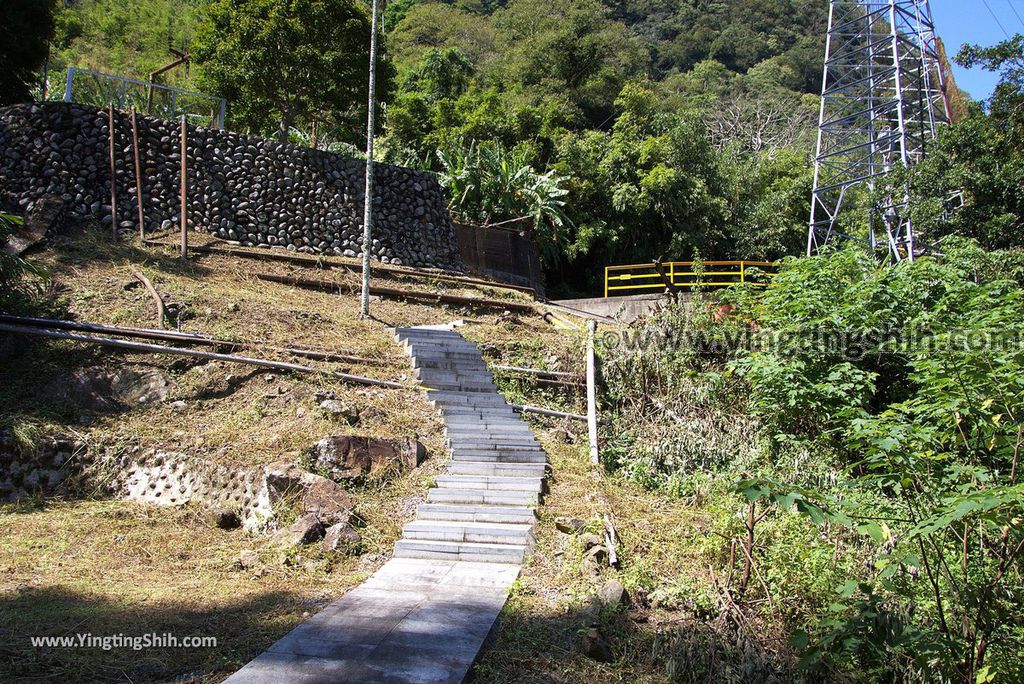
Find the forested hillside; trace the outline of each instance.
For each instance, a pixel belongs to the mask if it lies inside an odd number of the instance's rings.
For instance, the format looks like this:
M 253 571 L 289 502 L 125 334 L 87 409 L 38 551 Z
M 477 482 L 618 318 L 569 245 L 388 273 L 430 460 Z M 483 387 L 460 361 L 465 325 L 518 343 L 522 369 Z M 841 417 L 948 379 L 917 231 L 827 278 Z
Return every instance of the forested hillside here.
M 384 158 L 437 171 L 450 192 L 453 212 L 464 220 L 485 223 L 528 217 L 519 226 L 536 234 L 555 289 L 591 290 L 603 265 L 657 257 L 775 258 L 800 249 L 810 188 L 808 165 L 820 78 L 826 3 L 810 0 L 712 2 L 536 0 L 442 2 L 397 0 L 385 10 Z M 223 4 L 194 0 L 80 0 L 57 12 L 57 32 L 51 52 L 51 87 L 59 91 L 64 68 L 73 64 L 140 78 L 174 58 L 169 49 L 192 49 L 194 62 L 161 76 L 161 82 L 223 94 L 226 79 L 216 73 L 218 37 L 202 34 L 201 21 Z M 351 88 L 350 105 L 299 113 L 290 124 L 293 141 L 350 151 L 361 144 L 364 86 L 360 80 Z M 264 101 L 235 89 L 230 93 L 233 127 L 275 136 L 279 121 Z M 254 105 L 271 117 L 252 116 Z

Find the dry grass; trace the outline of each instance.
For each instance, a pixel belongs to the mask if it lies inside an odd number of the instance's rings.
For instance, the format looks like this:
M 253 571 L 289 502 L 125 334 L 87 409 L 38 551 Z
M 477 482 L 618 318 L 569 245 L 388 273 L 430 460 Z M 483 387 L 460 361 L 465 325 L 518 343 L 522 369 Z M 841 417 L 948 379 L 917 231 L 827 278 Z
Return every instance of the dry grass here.
M 218 681 L 272 643 L 319 606 L 338 597 L 389 557 L 393 543 L 443 464 L 442 422 L 420 393 L 350 385 L 323 376 L 283 374 L 232 364 L 106 350 L 74 342 L 19 341 L 19 352 L 5 363 L 0 391 L 0 427 L 13 428 L 28 446 L 50 433 L 75 433 L 96 452 L 157 449 L 181 452 L 225 464 L 252 465 L 281 460 L 299 461 L 304 450 L 326 434 L 418 435 L 428 449 L 428 461 L 413 473 L 352 490 L 363 526 L 361 556 L 327 555 L 315 547 L 285 556 L 266 548 L 265 540 L 215 528 L 194 508 L 164 509 L 106 500 L 28 502 L 0 507 L 0 680 L 145 681 Z M 154 306 L 145 290 L 134 285 L 133 266 L 142 271 L 180 314 L 181 330 L 239 341 L 261 340 L 272 346 L 301 345 L 379 359 L 384 365 L 323 364 L 319 367 L 399 381 L 411 378 L 408 362 L 387 327 L 466 320 L 466 336 L 487 343 L 488 357 L 502 362 L 562 369 L 581 362 L 579 342 L 536 318 L 521 316 L 511 323 L 496 311 L 383 300 L 373 302 L 374 321 L 358 318 L 357 275 L 340 270 L 298 273 L 339 283 L 339 293 L 318 292 L 256 280 L 254 271 L 291 274 L 293 267 L 204 254 L 182 266 L 170 251 L 131 243 L 111 244 L 103 233 L 84 233 L 34 257 L 49 268 L 59 299 L 58 313 L 91 323 L 153 328 Z M 165 369 L 174 383 L 168 401 L 119 414 L 90 416 L 67 400 L 68 372 L 94 365 Z M 97 635 L 163 633 L 218 636 L 218 648 L 202 650 L 40 650 L 28 645 L 28 636 L 86 633 Z M 447 282 L 381 278 L 382 284 L 476 296 L 523 299 L 521 295 Z M 354 426 L 319 409 L 318 393 L 332 392 L 361 416 Z M 539 403 L 577 403 L 575 397 L 513 382 L 502 383 Z M 233 562 L 243 549 L 257 550 L 268 569 L 264 572 L 242 571 Z M 246 354 L 318 365 L 265 350 Z
M 309 550 L 283 564 L 279 556 L 243 533 L 218 530 L 194 508 L 156 508 L 119 501 L 50 502 L 0 506 L 0 635 L 0 680 L 110 681 L 167 681 L 181 677 L 190 681 L 214 681 L 234 670 L 308 615 L 365 577 L 374 565 L 363 559 Z M 31 648 L 30 635 L 138 635 L 169 632 L 179 636 L 216 636 L 217 648 L 125 650 Z M 245 548 L 258 552 L 267 570 L 242 570 L 234 561 Z
M 540 434 L 554 471 L 537 530 L 537 545 L 502 615 L 497 636 L 474 670 L 473 682 L 559 683 L 586 684 L 593 682 L 710 682 L 702 670 L 706 663 L 690 663 L 692 655 L 744 667 L 743 658 L 773 660 L 774 653 L 749 653 L 733 647 L 732 642 L 784 642 L 785 636 L 772 621 L 753 620 L 737 634 L 714 587 L 710 566 L 721 567 L 721 542 L 707 532 L 706 510 L 643 489 L 620 478 L 596 473 L 588 462 L 585 431 L 577 427 L 575 445 L 555 437 L 564 434 L 550 423 Z M 630 608 L 617 613 L 601 612 L 601 629 L 610 642 L 614 659 L 603 664 L 578 651 L 578 637 L 588 621 L 585 611 L 591 597 L 611 578 L 621 581 L 630 595 Z M 600 533 L 602 516 L 611 515 L 620 538 L 618 548 L 620 564 L 617 569 L 586 563 L 581 536 L 562 533 L 556 528 L 555 519 L 564 516 L 587 521 L 587 533 Z M 683 634 L 680 640 L 669 640 L 673 634 Z

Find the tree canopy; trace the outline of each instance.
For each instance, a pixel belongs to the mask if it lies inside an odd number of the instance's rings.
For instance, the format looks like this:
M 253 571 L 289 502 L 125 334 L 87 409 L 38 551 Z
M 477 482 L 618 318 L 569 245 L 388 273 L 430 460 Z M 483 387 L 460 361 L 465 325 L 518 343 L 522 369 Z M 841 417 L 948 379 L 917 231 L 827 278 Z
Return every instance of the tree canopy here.
M 38 82 L 38 71 L 43 65 L 49 52 L 49 43 L 54 33 L 54 3 L 50 0 L 5 0 L 0 6 L 0 105 L 31 101 L 33 89 Z
M 266 130 L 276 122 L 280 141 L 287 141 L 292 125 L 298 120 L 356 121 L 366 99 L 370 21 L 364 4 L 352 0 L 217 0 L 204 7 L 193 47 L 194 58 L 202 68 L 201 82 L 230 100 L 235 121 L 256 131 Z M 385 94 L 390 73 L 384 68 L 381 91 Z

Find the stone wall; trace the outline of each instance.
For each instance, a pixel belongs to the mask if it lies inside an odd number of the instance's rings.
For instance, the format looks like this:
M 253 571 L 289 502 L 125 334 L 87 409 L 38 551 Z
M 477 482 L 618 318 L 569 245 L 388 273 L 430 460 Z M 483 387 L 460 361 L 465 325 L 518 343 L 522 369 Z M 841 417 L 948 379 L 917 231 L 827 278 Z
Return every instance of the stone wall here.
M 189 184 L 187 218 L 190 227 L 247 246 L 277 246 L 308 253 L 329 253 L 352 257 L 361 255 L 365 165 L 361 161 L 333 154 L 222 131 L 189 127 L 187 154 Z M 41 103 L 0 108 L 0 192 L 6 192 L 26 211 L 47 193 L 61 196 L 74 216 L 91 217 L 109 228 L 111 219 L 108 123 L 107 112 L 75 104 Z M 465 268 L 442 192 L 432 175 L 384 164 L 377 166 L 374 199 L 376 214 L 372 256 L 385 263 L 461 271 Z M 139 116 L 138 121 L 146 230 L 176 229 L 180 212 L 180 124 Z M 121 231 L 137 231 L 137 212 L 130 117 L 115 111 L 116 194 L 118 226 Z

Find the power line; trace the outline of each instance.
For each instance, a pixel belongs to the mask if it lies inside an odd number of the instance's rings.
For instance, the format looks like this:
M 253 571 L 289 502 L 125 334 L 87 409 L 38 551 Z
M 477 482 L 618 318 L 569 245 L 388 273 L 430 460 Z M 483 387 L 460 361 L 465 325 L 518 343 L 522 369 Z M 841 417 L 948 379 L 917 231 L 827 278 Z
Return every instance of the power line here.
M 1024 20 L 1013 5 L 1012 0 L 1007 0 L 1007 4 L 1009 5 L 1011 10 L 1023 27 L 1024 27 Z
M 983 4 L 984 4 L 988 11 L 1004 34 L 1008 40 L 1011 38 L 1008 32 L 1001 22 L 996 14 L 992 9 L 988 1 L 989 0 L 982 0 Z

